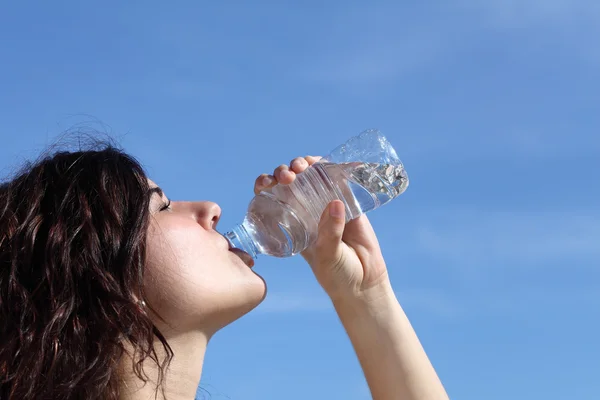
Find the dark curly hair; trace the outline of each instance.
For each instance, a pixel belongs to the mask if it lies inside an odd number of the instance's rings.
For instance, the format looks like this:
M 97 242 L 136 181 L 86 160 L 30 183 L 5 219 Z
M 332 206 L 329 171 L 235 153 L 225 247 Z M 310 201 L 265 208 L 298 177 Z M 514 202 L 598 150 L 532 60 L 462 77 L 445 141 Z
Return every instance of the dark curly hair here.
M 130 355 L 135 373 L 145 383 L 148 379 L 142 364 L 148 357 L 159 366 L 159 385 L 173 353 L 166 340 L 149 318 L 147 307 L 142 307 L 146 235 L 149 222 L 149 187 L 145 172 L 138 162 L 111 143 L 96 143 L 92 149 L 54 152 L 27 166 L 13 178 L 0 184 L 0 399 L 117 399 L 119 395 L 118 369 L 121 359 L 126 353 Z M 159 357 L 155 347 L 158 342 L 162 343 L 164 357 Z

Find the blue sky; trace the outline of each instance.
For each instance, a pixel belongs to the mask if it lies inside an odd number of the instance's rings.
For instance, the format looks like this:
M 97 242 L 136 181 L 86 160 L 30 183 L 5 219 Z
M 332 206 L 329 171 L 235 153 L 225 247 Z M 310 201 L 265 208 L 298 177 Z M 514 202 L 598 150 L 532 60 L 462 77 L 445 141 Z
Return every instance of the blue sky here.
M 111 134 L 144 163 L 150 174 L 175 199 L 213 199 L 225 210 L 219 227 L 223 230 L 240 220 L 252 195 L 253 178 L 299 155 L 322 154 L 366 128 L 379 128 L 393 143 L 411 178 L 411 187 L 398 199 L 369 215 L 381 241 L 395 289 L 452 398 L 467 400 L 597 399 L 600 388 L 600 188 L 598 176 L 600 172 L 600 4 L 596 0 L 376 1 L 256 1 L 211 2 L 105 1 L 97 5 L 76 1 L 3 2 L 0 8 L 0 173 L 4 176 L 21 160 L 35 155 L 62 132 L 81 122 Z M 221 332 L 209 346 L 202 385 L 215 399 L 369 399 L 368 391 L 352 349 L 328 301 L 301 258 L 273 259 L 262 257 L 256 267 L 270 285 L 269 297 L 256 311 Z

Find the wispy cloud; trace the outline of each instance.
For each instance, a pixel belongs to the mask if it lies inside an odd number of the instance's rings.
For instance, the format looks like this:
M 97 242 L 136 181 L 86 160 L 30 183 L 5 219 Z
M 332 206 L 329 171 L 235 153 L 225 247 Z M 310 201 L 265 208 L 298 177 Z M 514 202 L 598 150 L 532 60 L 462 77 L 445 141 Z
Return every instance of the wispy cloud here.
M 596 39 L 600 34 L 600 2 L 593 0 L 488 0 L 484 1 L 474 0 L 459 0 L 456 5 L 468 13 L 474 13 L 475 18 L 490 30 L 515 34 L 526 32 L 525 34 L 540 34 L 553 43 L 554 47 L 559 51 L 569 50 L 571 56 L 579 57 L 584 61 L 596 65 L 600 63 L 600 52 L 596 43 Z
M 398 299 L 411 318 L 418 316 L 424 316 L 442 321 L 454 321 L 475 318 L 480 315 L 501 315 L 505 314 L 518 315 L 526 314 L 541 309 L 578 307 L 583 309 L 594 308 L 600 306 L 600 287 L 562 288 L 538 286 L 533 287 L 503 288 L 487 289 L 483 291 L 478 288 L 463 288 L 459 291 L 419 288 L 397 285 L 395 289 Z M 308 293 L 304 294 L 299 293 L 289 294 L 278 293 L 270 296 L 265 301 L 254 313 L 268 314 L 306 312 L 314 313 L 335 312 L 329 300 L 324 297 L 317 300 Z
M 323 312 L 332 310 L 332 306 L 325 294 L 305 293 L 268 293 L 266 298 L 261 305 L 257 308 L 256 312 L 267 313 L 309 312 Z
M 498 266 L 524 265 L 537 266 L 549 261 L 570 259 L 570 264 L 579 262 L 600 268 L 600 216 L 571 213 L 524 213 L 502 212 L 489 213 L 477 212 L 448 212 L 434 222 L 422 225 L 418 230 L 417 235 L 418 246 L 422 251 L 451 263 L 466 265 L 476 265 L 483 268 Z
M 464 308 L 447 295 L 439 291 L 428 288 L 402 287 L 395 287 L 398 298 L 404 306 L 422 313 L 440 318 L 455 318 L 464 314 Z M 269 293 L 264 302 L 257 308 L 256 312 L 269 314 L 276 313 L 313 312 L 334 312 L 334 309 L 330 301 L 325 294 L 303 293 Z
M 299 71 L 302 77 L 316 82 L 347 85 L 390 83 L 428 65 L 444 63 L 447 56 L 456 57 L 456 52 L 469 47 L 475 39 L 486 33 L 513 32 L 531 28 L 549 33 L 558 33 L 555 39 L 564 40 L 566 33 L 570 39 L 566 45 L 581 52 L 597 54 L 594 34 L 599 33 L 600 3 L 594 0 L 457 0 L 453 2 L 438 2 L 423 9 L 403 6 L 393 2 L 381 2 L 376 6 L 346 7 L 332 20 L 328 30 L 322 33 L 323 39 L 320 46 Z
M 593 283 L 585 287 L 568 287 L 530 286 L 490 288 L 472 288 L 468 291 L 464 288 L 459 291 L 450 292 L 442 297 L 441 292 L 432 291 L 425 293 L 417 307 L 412 301 L 410 292 L 405 296 L 404 291 L 399 290 L 399 299 L 411 318 L 424 312 L 423 304 L 429 303 L 431 308 L 426 311 L 435 310 L 435 314 L 427 311 L 427 315 L 433 315 L 439 320 L 452 322 L 484 316 L 505 316 L 509 315 L 513 318 L 527 319 L 533 313 L 539 313 L 545 310 L 553 310 L 553 312 L 561 312 L 565 310 L 597 310 L 600 305 L 600 285 Z
M 408 310 L 414 310 L 422 314 L 432 315 L 439 318 L 448 319 L 454 319 L 462 317 L 467 313 L 467 309 L 463 305 L 459 303 L 455 297 L 439 290 L 405 287 L 398 287 L 395 289 L 399 302 Z
M 534 25 L 558 28 L 569 28 L 579 27 L 582 22 L 600 21 L 600 3 L 594 0 L 488 0 L 484 1 L 474 0 L 460 0 L 455 3 L 460 7 L 481 12 L 481 16 L 494 23 L 498 27 L 509 29 L 516 29 Z
M 600 306 L 600 288 L 597 284 L 596 287 L 577 288 L 563 288 L 531 287 L 524 289 L 490 293 L 486 295 L 478 297 L 478 302 L 477 307 L 479 311 L 486 312 L 515 315 L 524 314 L 528 315 L 533 310 L 552 310 L 555 312 L 562 310 L 598 309 Z
M 402 145 L 402 155 L 420 160 L 435 161 L 454 159 L 462 162 L 495 159 L 526 159 L 530 161 L 535 161 L 559 158 L 563 160 L 592 155 L 600 154 L 600 137 L 593 132 L 579 131 L 566 133 L 563 129 L 553 127 L 546 129 L 527 126 L 511 126 L 511 122 L 503 121 L 490 121 L 490 128 L 486 132 L 471 129 L 445 134 L 441 133 L 434 136 L 428 135 L 413 135 L 404 137 Z
M 325 49 L 319 61 L 300 72 L 301 76 L 318 83 L 351 84 L 373 84 L 389 82 L 405 75 L 436 58 L 440 50 L 440 41 L 435 32 L 419 32 L 403 37 L 391 32 L 379 31 L 369 32 L 369 27 L 362 27 L 358 33 L 362 38 L 350 38 L 346 40 L 359 42 L 356 46 L 341 46 L 344 50 L 337 48 L 338 44 Z
M 305 79 L 319 83 L 353 85 L 388 83 L 408 74 L 424 65 L 434 61 L 443 53 L 448 29 L 437 20 L 427 19 L 412 21 L 409 15 L 397 5 L 389 3 L 372 7 L 344 7 L 332 21 L 327 31 L 323 32 L 323 40 L 307 63 L 296 72 Z

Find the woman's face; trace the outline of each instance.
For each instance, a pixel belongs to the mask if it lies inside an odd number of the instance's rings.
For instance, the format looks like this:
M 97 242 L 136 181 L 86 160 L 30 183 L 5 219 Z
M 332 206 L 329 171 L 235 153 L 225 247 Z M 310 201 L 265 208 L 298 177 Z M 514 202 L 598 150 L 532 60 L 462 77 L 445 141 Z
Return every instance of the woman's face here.
M 222 211 L 217 204 L 209 202 L 170 202 L 154 182 L 150 182 L 150 223 L 147 239 L 147 261 L 145 275 L 145 289 L 147 302 L 169 326 L 177 331 L 185 331 L 200 329 L 215 331 L 240 317 L 254 308 L 262 301 L 266 293 L 265 283 L 247 264 L 253 265 L 250 258 L 245 262 L 229 249 L 228 241 L 215 230 Z

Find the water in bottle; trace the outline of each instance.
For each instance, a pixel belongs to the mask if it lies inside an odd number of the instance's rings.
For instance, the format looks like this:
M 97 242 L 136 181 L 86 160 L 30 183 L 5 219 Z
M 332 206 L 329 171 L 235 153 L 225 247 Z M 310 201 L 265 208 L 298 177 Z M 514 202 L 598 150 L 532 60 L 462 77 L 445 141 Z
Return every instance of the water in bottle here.
M 277 185 L 258 194 L 251 201 L 244 221 L 225 234 L 232 247 L 243 250 L 255 258 L 260 254 L 282 257 L 292 256 L 304 250 L 316 240 L 318 231 L 318 224 L 323 212 L 331 201 L 339 198 L 345 205 L 347 222 L 387 203 L 404 192 L 408 186 L 409 181 L 403 165 L 398 158 L 395 151 L 384 136 L 379 131 L 370 130 L 352 138 L 297 176 L 295 181 L 289 185 Z

